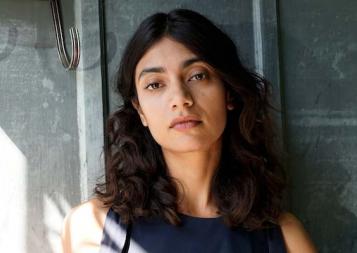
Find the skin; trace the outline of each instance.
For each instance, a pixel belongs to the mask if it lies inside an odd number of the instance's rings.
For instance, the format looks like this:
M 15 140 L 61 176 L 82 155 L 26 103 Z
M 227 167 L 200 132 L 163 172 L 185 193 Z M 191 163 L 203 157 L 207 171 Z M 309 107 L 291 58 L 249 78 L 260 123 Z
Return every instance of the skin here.
M 185 61 L 198 57 L 182 45 L 168 38 L 164 38 L 148 50 L 138 63 L 135 72 L 135 81 L 139 101 L 133 102 L 141 118 L 143 125 L 148 127 L 155 141 L 161 146 L 170 174 L 184 185 L 179 194 L 181 212 L 189 213 L 198 216 L 215 216 L 215 208 L 210 197 L 209 192 L 212 177 L 221 155 L 222 134 L 226 125 L 227 103 L 227 95 L 223 84 L 209 65 L 202 61 L 198 61 L 184 67 L 182 65 Z M 175 118 L 181 115 L 192 115 L 198 116 L 202 123 L 195 127 L 182 132 L 170 127 L 170 122 Z M 143 70 L 152 67 L 162 67 L 164 72 L 147 72 L 139 78 Z M 147 89 L 147 84 L 154 84 Z
M 215 217 L 217 209 L 209 194 L 209 190 L 212 176 L 220 158 L 222 141 L 221 137 L 226 123 L 227 110 L 233 109 L 232 105 L 228 103 L 230 96 L 212 68 L 204 62 L 196 61 L 184 67 L 182 63 L 190 59 L 197 58 L 193 53 L 181 44 L 168 38 L 163 38 L 149 49 L 136 66 L 135 78 L 138 100 L 134 100 L 133 104 L 137 111 L 144 126 L 148 128 L 156 142 L 161 146 L 170 174 L 182 183 L 183 188 L 179 188 L 179 211 L 192 216 L 205 217 Z M 72 209 L 66 217 L 62 234 L 62 245 L 65 253 L 89 252 L 98 252 L 100 245 L 107 210 L 99 200 L 92 199 Z M 283 213 L 280 217 L 279 221 L 288 253 L 313 253 L 317 252 L 307 233 L 298 219 L 290 213 Z M 194 113 L 203 122 L 199 125 L 183 132 L 170 128 L 170 123 L 175 117 Z M 160 72 L 150 72 L 143 74 L 139 77 L 143 70 L 154 67 L 162 67 Z

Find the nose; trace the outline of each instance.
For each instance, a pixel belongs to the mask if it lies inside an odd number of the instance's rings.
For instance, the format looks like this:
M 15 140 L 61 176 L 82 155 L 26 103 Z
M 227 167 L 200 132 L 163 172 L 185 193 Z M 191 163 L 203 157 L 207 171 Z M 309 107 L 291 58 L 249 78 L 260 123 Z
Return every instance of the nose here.
M 186 86 L 185 84 L 179 83 L 173 88 L 173 89 L 171 101 L 171 108 L 174 109 L 187 107 L 191 107 L 193 104 L 193 98 L 190 90 Z

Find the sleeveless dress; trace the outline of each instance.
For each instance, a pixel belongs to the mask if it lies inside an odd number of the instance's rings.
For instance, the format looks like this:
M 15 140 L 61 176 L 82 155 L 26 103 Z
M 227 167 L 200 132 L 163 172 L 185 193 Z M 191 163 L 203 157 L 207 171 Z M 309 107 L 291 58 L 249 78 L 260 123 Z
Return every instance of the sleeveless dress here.
M 111 207 L 107 214 L 103 231 L 103 236 L 99 253 L 118 253 L 122 252 L 135 253 L 286 253 L 286 250 L 280 227 L 276 225 L 272 228 L 253 231 L 247 231 L 242 228 L 230 229 L 224 224 L 222 217 L 206 218 L 194 217 L 179 213 L 179 215 L 183 222 L 183 225 L 179 227 L 172 225 L 158 218 L 142 219 L 135 222 L 132 226 L 121 223 L 119 216 Z

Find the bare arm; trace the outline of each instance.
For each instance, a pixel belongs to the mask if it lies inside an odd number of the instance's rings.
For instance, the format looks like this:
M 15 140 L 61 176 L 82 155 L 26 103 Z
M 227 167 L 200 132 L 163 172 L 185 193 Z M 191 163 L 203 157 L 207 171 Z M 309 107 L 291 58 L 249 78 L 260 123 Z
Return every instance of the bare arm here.
M 63 253 L 77 253 L 81 252 L 92 253 L 96 253 L 99 251 L 100 245 L 106 214 L 108 209 L 101 206 L 99 200 L 92 199 L 72 209 L 67 215 L 64 220 L 62 232 L 61 237 L 62 243 Z
M 70 229 L 70 216 L 72 211 L 71 209 L 71 212 L 68 214 L 66 216 L 63 223 L 63 227 L 61 237 L 63 253 L 72 253 L 71 244 L 71 240 Z
M 279 221 L 280 226 L 281 226 L 284 239 L 287 250 L 288 253 L 302 253 L 300 252 L 309 253 L 318 253 L 316 248 L 302 224 L 293 214 L 286 212 L 281 215 Z

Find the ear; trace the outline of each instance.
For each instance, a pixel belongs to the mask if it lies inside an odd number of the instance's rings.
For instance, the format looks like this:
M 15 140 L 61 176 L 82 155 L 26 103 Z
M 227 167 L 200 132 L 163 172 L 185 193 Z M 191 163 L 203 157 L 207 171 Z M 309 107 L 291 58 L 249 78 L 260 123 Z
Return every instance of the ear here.
M 227 109 L 229 110 L 233 110 L 234 108 L 233 101 L 233 97 L 230 92 L 231 91 L 226 90 L 226 99 Z
M 135 108 L 139 115 L 143 125 L 146 127 L 147 127 L 147 123 L 144 113 L 143 113 L 139 102 L 137 98 L 133 98 L 131 101 L 134 108 Z

